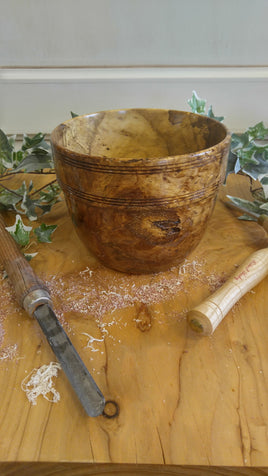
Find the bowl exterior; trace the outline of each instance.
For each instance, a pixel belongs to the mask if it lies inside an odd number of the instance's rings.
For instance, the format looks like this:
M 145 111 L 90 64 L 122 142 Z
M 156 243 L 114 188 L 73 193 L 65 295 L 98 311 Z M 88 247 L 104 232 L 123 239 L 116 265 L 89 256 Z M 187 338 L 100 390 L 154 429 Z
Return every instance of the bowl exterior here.
M 128 273 L 151 273 L 165 270 L 182 261 L 199 242 L 206 228 L 207 222 L 213 210 L 219 186 L 225 176 L 230 140 L 230 134 L 218 144 L 203 151 L 190 154 L 156 159 L 128 159 L 123 161 L 112 158 L 88 157 L 65 150 L 52 140 L 52 146 L 57 177 L 64 194 L 70 215 L 79 236 L 89 250 L 93 252 L 105 266 Z

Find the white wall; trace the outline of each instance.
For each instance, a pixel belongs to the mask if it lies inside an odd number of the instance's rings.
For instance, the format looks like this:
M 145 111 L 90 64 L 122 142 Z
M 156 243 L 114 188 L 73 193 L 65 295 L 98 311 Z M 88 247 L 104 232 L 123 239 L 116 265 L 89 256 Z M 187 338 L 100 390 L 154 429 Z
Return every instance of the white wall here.
M 162 107 L 188 109 L 187 102 L 193 88 L 215 106 L 215 113 L 226 115 L 226 124 L 233 130 L 240 130 L 260 120 L 268 123 L 268 0 L 54 0 L 0 0 L 0 127 L 7 132 L 35 132 L 40 130 L 48 132 L 61 121 L 67 119 L 71 110 L 81 113 L 120 107 Z
M 0 63 L 7 66 L 138 66 L 173 65 L 177 66 L 194 65 L 268 65 L 268 30 L 267 26 L 268 8 L 268 0 L 1 0 L 0 39 Z

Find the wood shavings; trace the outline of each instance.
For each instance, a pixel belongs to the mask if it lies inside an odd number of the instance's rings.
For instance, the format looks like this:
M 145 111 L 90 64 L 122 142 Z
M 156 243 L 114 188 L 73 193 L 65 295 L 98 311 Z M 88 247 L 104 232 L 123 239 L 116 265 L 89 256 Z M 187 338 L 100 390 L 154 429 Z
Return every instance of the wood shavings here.
M 8 360 L 12 360 L 17 354 L 17 348 L 18 348 L 17 344 L 13 344 L 15 345 L 10 345 L 0 350 L 0 361 Z
M 0 347 L 2 346 L 4 341 L 5 331 L 3 325 L 4 320 L 10 316 L 13 312 L 20 316 L 22 311 L 18 306 L 15 297 L 14 290 L 11 285 L 9 280 L 5 278 L 4 272 L 2 272 L 2 276 L 0 273 L 0 300 L 1 304 L 0 315 Z M 5 359 L 0 359 L 3 360 Z
M 0 346 L 2 345 L 5 333 L 2 325 L 2 320 L 1 318 L 0 321 Z M 0 317 L 2 318 L 2 316 Z
M 86 267 L 85 270 L 84 270 L 79 273 L 80 275 L 84 275 L 86 272 L 89 276 L 90 277 L 91 277 L 93 273 L 93 271 L 88 267 Z
M 44 398 L 49 401 L 54 403 L 60 401 L 60 395 L 58 391 L 54 388 L 52 378 L 57 377 L 58 371 L 61 367 L 59 363 L 55 362 L 50 362 L 49 365 L 44 365 L 38 368 L 39 369 L 34 368 L 25 378 L 22 382 L 21 385 L 22 390 L 25 392 L 28 399 L 33 405 L 37 404 L 36 400 L 39 395 L 43 395 Z
M 89 315 L 100 321 L 104 315 L 126 307 L 133 306 L 137 303 L 141 303 L 149 305 L 161 302 L 177 294 L 182 287 L 182 280 L 178 275 L 177 269 L 168 272 L 151 275 L 136 276 L 119 273 L 103 268 L 97 268 L 94 270 L 86 269 L 64 277 L 52 276 L 46 283 L 50 290 L 57 314 L 62 320 L 67 312 L 73 312 L 86 317 Z
M 203 275 L 203 268 L 202 270 L 203 264 L 204 263 L 196 260 L 190 261 L 187 259 L 185 259 L 185 260 L 178 269 L 179 276 L 180 275 L 182 275 L 189 274 L 189 273 L 196 278 L 197 278 Z
M 207 277 L 208 282 L 211 293 L 215 291 L 225 283 L 227 278 L 226 277 L 225 273 L 222 273 L 222 275 L 212 274 Z
M 84 333 L 81 334 L 84 335 L 88 338 L 88 341 L 85 347 L 86 348 L 90 348 L 92 352 L 96 352 L 100 349 L 94 347 L 94 342 L 101 343 L 99 342 L 104 342 L 104 337 L 103 337 L 100 339 L 94 337 L 89 334 L 84 332 Z
M 207 272 L 205 259 L 195 258 L 191 260 L 187 259 L 179 266 L 175 266 L 168 271 L 147 275 L 129 275 L 110 270 L 101 265 L 94 267 L 86 267 L 63 276 L 52 276 L 46 280 L 46 284 L 50 290 L 55 310 L 62 324 L 68 327 L 68 319 L 69 315 L 88 319 L 93 318 L 97 322 L 103 336 L 101 324 L 106 315 L 112 316 L 115 312 L 128 307 L 133 307 L 140 303 L 148 306 L 166 302 L 173 299 L 181 293 L 188 294 L 192 292 L 194 287 L 205 285 L 209 286 L 210 290 L 214 289 L 224 282 L 224 278 L 217 273 Z M 88 340 L 88 347 L 95 350 L 98 346 L 97 342 Z M 119 315 L 114 318 L 119 324 Z M 72 333 L 72 328 L 67 330 Z

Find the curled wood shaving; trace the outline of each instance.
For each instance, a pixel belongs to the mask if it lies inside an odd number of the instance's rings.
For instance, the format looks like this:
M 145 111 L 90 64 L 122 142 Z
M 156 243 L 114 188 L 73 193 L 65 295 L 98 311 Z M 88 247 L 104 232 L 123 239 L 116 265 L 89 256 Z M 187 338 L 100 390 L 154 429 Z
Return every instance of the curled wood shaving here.
M 60 401 L 60 395 L 58 391 L 54 388 L 52 378 L 57 377 L 58 371 L 61 367 L 59 363 L 55 362 L 50 362 L 49 365 L 44 365 L 37 369 L 35 368 L 24 378 L 21 384 L 21 389 L 25 392 L 28 399 L 33 405 L 36 405 L 36 400 L 39 395 L 43 395 L 43 397 L 49 401 L 54 403 Z

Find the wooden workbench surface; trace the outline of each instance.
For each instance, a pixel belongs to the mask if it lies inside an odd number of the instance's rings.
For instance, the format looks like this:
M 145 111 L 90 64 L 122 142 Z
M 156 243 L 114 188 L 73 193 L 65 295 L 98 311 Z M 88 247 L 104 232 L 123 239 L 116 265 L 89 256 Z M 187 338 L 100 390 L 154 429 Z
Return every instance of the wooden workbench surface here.
M 268 244 L 264 230 L 258 224 L 237 220 L 237 213 L 225 208 L 220 199 L 227 193 L 246 197 L 248 181 L 232 175 L 219 195 L 214 212 L 201 243 L 180 267 L 174 267 L 168 272 L 145 276 L 129 276 L 105 269 L 85 249 L 78 239 L 66 211 L 64 202 L 59 203 L 45 221 L 58 224 L 52 243 L 39 245 L 38 254 L 31 263 L 37 274 L 45 280 L 51 291 L 57 315 L 106 398 L 118 403 L 119 413 L 115 418 L 90 418 L 86 416 L 62 371 L 52 381 L 60 397 L 59 403 L 52 403 L 40 396 L 36 400 L 36 405 L 31 404 L 21 386 L 32 370 L 56 360 L 36 322 L 16 305 L 8 279 L 1 280 L 0 293 L 0 474 L 41 475 L 131 474 L 210 475 L 268 474 L 268 283 L 267 278 L 237 303 L 211 337 L 201 337 L 188 328 L 186 319 L 187 311 L 218 287 L 250 253 Z

